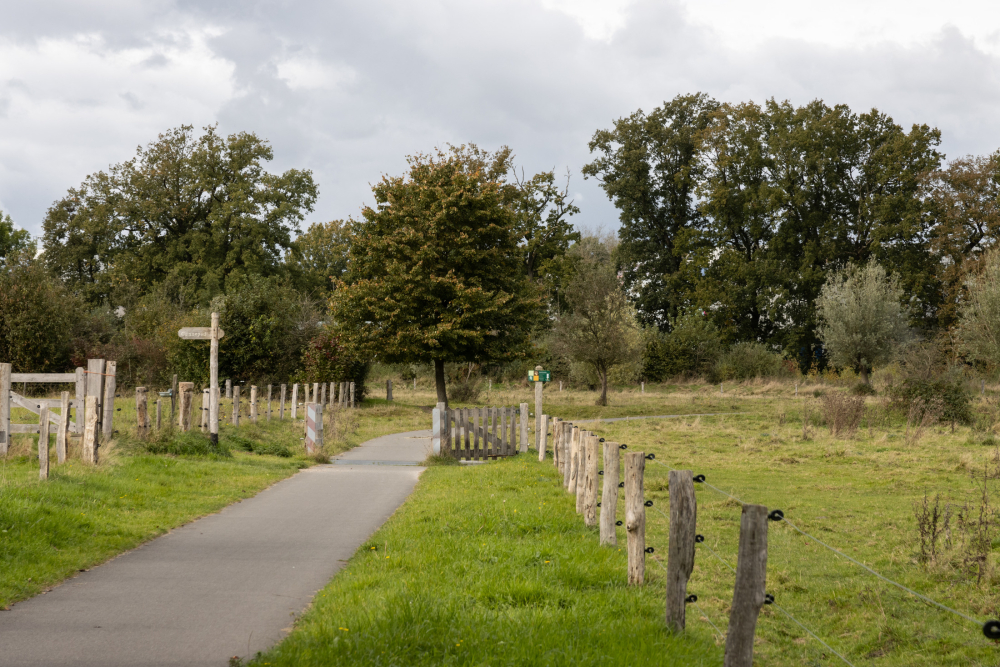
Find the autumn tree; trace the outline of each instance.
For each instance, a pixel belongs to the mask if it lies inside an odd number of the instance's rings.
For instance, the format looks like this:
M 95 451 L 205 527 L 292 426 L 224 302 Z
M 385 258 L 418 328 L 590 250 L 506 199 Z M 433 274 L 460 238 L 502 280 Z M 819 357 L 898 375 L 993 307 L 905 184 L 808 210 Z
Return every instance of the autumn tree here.
M 32 245 L 30 234 L 25 230 L 15 228 L 13 221 L 9 215 L 0 210 L 0 266 L 9 258 L 13 258 L 30 249 Z
M 158 140 L 138 150 L 135 158 L 89 176 L 49 209 L 43 224 L 44 260 L 69 287 L 83 294 L 90 303 L 133 300 L 159 287 L 163 295 L 187 307 L 207 304 L 212 297 L 224 291 L 229 278 L 248 275 L 273 276 L 285 273 L 284 256 L 305 213 L 311 211 L 318 193 L 310 172 L 292 169 L 278 175 L 265 171 L 265 163 L 274 158 L 270 144 L 251 133 L 240 132 L 224 137 L 211 125 L 198 137 L 191 126 L 182 126 L 160 135 Z
M 959 310 L 959 317 L 956 329 L 959 341 L 959 348 L 970 358 L 994 369 L 1000 365 L 1000 251 L 992 250 L 983 257 L 976 272 L 969 276 L 967 282 L 967 296 Z
M 447 403 L 444 362 L 503 363 L 526 356 L 533 321 L 539 314 L 539 299 L 524 273 L 514 202 L 519 192 L 505 180 L 511 168 L 511 151 L 505 147 L 492 154 L 470 145 L 408 157 L 409 169 L 405 177 L 386 176 L 373 187 L 376 205 L 364 208 L 361 219 L 351 224 L 352 241 L 348 255 L 348 271 L 337 283 L 329 305 L 337 333 L 359 353 L 391 363 L 434 363 L 438 401 Z
M 307 230 L 298 236 L 292 244 L 286 258 L 287 263 L 294 282 L 299 289 L 326 299 L 333 290 L 333 280 L 341 278 L 347 269 L 348 250 L 350 245 L 350 225 L 341 219 L 328 222 L 311 224 Z

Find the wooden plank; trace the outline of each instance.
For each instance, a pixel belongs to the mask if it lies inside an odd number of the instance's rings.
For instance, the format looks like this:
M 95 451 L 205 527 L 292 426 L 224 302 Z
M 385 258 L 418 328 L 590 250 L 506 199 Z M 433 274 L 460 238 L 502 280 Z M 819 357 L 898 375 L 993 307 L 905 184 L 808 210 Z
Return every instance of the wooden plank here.
M 0 363 L 0 455 L 6 455 L 9 450 L 11 429 L 10 420 L 10 403 L 12 367 L 11 363 Z
M 82 436 L 84 429 L 84 414 L 86 390 L 86 374 L 84 368 L 78 367 L 75 373 L 76 377 L 75 388 L 75 397 L 77 404 L 75 411 L 74 433 L 78 435 Z
M 11 381 L 14 383 L 18 382 L 27 383 L 75 383 L 77 378 L 76 373 L 11 373 Z
M 85 412 L 83 442 L 83 458 L 85 463 L 97 465 L 98 460 L 97 445 L 98 423 L 98 400 L 96 396 L 88 395 L 85 399 Z
M 105 368 L 105 360 L 101 359 L 88 359 L 86 374 L 86 396 L 90 396 L 95 397 L 98 412 L 97 417 L 99 424 L 101 417 L 101 407 L 103 403 L 104 374 Z
M 670 470 L 668 478 L 669 501 L 669 535 L 666 592 L 666 627 L 675 632 L 683 632 L 685 628 L 686 614 L 687 583 L 693 570 L 695 557 L 696 500 L 692 470 Z
M 181 382 L 179 385 L 179 415 L 178 426 L 182 432 L 188 432 L 192 425 L 193 395 L 194 382 Z
M 625 523 L 627 539 L 628 585 L 642 585 L 644 581 L 645 549 L 645 525 L 644 484 L 643 480 L 645 460 L 643 452 L 630 452 L 625 454 Z
M 724 656 L 724 667 L 752 667 L 754 636 L 758 616 L 765 600 L 767 549 L 767 507 L 760 505 L 743 505 L 742 510 L 736 574 Z
M 116 361 L 107 361 L 105 368 L 104 402 L 103 406 L 102 431 L 102 442 L 110 439 L 113 435 L 113 419 L 115 411 L 116 371 Z
M 37 434 L 40 432 L 40 428 L 39 424 L 9 424 L 10 434 Z
M 40 480 L 47 480 L 49 476 L 49 446 L 50 440 L 49 415 L 49 411 L 48 407 L 42 407 L 40 417 L 40 432 L 38 441 L 39 477 Z
M 617 442 L 604 442 L 603 447 L 603 484 L 601 497 L 600 518 L 600 544 L 605 545 L 617 545 L 616 523 L 617 513 L 618 487 L 620 476 L 620 448 Z
M 68 417 L 70 410 L 70 393 L 64 390 L 61 394 L 61 404 L 60 406 L 61 416 L 66 416 L 57 427 L 56 445 L 57 463 L 62 464 L 66 461 L 68 438 L 71 423 Z

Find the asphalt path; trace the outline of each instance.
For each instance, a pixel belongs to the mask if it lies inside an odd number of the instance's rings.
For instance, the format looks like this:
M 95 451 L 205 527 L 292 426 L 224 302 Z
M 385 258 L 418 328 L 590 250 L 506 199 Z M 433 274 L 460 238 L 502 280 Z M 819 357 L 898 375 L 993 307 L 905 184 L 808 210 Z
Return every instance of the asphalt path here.
M 48 592 L 0 612 L 0 665 L 41 666 L 159 667 L 176 665 L 224 667 L 234 655 L 245 659 L 283 639 L 294 619 L 355 551 L 388 518 L 413 490 L 430 447 L 430 430 L 381 437 L 360 445 L 326 465 L 310 467 L 246 500 L 188 524 L 72 578 Z

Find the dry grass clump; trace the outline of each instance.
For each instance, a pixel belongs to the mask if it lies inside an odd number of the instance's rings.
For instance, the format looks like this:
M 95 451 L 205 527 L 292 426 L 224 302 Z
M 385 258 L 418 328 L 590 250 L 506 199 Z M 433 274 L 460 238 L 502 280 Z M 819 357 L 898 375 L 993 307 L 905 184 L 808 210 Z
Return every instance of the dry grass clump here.
M 827 392 L 821 398 L 821 409 L 824 422 L 828 426 L 833 437 L 841 436 L 850 438 L 855 435 L 865 412 L 865 400 L 863 396 L 852 396 L 839 392 Z

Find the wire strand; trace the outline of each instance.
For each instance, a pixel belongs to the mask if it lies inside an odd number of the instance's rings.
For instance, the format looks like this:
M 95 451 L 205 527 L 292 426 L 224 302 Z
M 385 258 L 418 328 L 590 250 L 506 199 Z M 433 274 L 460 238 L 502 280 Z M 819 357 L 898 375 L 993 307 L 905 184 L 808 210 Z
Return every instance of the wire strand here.
M 744 501 L 733 495 L 727 492 L 722 490 L 706 481 L 702 481 L 698 484 L 702 484 L 714 490 L 719 493 L 739 502 L 743 504 Z M 652 459 L 652 462 L 663 466 L 672 471 L 678 471 L 671 466 L 656 459 Z
M 942 609 L 950 612 L 974 623 L 981 627 L 983 622 L 968 615 L 940 603 L 899 583 L 888 578 L 866 565 L 804 531 L 786 518 L 782 517 L 782 520 L 801 534 L 815 541 L 815 542 L 854 563 L 880 579 L 897 587 L 925 601 Z
M 736 570 L 707 544 L 707 542 L 700 543 L 706 548 L 724 565 L 731 571 L 735 574 Z
M 775 602 L 772 602 L 770 606 L 775 607 L 829 650 L 842 660 L 843 662 L 852 667 L 854 666 L 848 659 L 834 649 L 788 612 Z
M 719 629 L 709 618 L 696 602 L 692 602 L 697 608 L 703 619 L 707 622 L 713 627 L 720 637 L 724 637 L 722 633 Z M 663 570 L 666 575 L 668 569 L 657 559 L 653 558 L 649 560 L 651 560 L 657 564 Z

